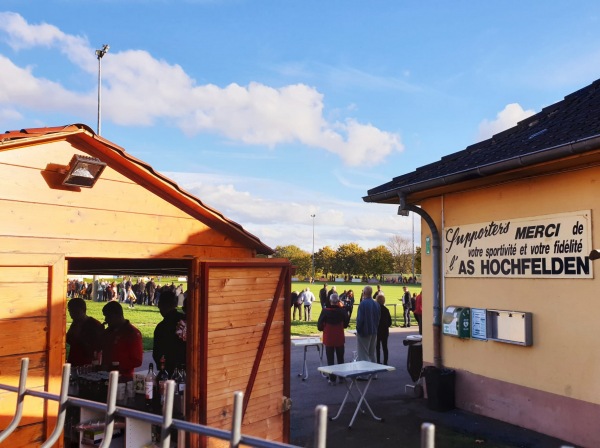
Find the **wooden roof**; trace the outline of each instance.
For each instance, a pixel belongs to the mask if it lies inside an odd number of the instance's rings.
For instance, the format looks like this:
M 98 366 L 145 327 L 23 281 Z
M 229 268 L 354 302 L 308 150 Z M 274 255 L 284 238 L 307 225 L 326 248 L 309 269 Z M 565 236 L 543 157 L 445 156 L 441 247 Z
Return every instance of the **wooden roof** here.
M 105 162 L 154 194 L 162 198 L 215 230 L 219 231 L 253 250 L 258 254 L 271 255 L 275 251 L 263 243 L 255 236 L 247 231 L 239 224 L 227 218 L 218 211 L 206 205 L 198 198 L 180 188 L 175 182 L 155 171 L 151 166 L 127 153 L 124 149 L 104 138 L 95 134 L 91 128 L 82 124 L 73 124 L 68 126 L 24 129 L 17 131 L 8 131 L 0 136 L 0 151 L 22 148 L 58 140 L 66 140 L 83 151 Z
M 520 122 L 514 127 L 495 135 L 491 138 L 468 147 L 464 150 L 447 155 L 438 161 L 418 168 L 414 171 L 394 178 L 390 181 L 369 190 L 363 200 L 367 202 L 398 203 L 398 195 L 424 197 L 424 192 L 475 179 L 480 179 L 544 162 L 548 163 L 573 155 L 579 155 L 600 149 L 600 79 L 594 83 L 567 96 L 563 100 L 545 108 L 540 112 Z

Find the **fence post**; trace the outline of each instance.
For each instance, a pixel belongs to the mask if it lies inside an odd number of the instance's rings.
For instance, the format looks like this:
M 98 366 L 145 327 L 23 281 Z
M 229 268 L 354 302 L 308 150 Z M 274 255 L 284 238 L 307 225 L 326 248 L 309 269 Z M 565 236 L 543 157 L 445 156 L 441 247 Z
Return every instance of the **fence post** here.
M 21 362 L 21 366 L 18 392 L 16 403 L 16 408 L 14 417 L 10 423 L 2 433 L 0 433 L 0 443 L 2 442 L 17 428 L 22 416 L 23 402 L 25 396 L 27 375 L 28 373 L 29 358 L 22 358 Z
M 421 426 L 421 443 L 420 448 L 435 448 L 435 425 L 430 423 L 423 423 Z
M 318 405 L 315 409 L 315 426 L 314 431 L 315 435 L 314 442 L 314 448 L 325 448 L 327 439 L 327 414 L 328 410 L 327 406 L 323 405 Z
M 243 405 L 243 393 L 237 390 L 234 394 L 234 400 L 232 420 L 232 425 L 230 447 L 232 448 L 236 448 L 239 446 L 241 439 L 242 413 Z
M 118 383 L 118 379 L 119 371 L 111 371 L 109 375 L 109 381 L 107 395 L 107 409 L 105 419 L 104 437 L 99 448 L 107 448 L 111 445 L 114 429 L 114 415 L 116 407 L 116 402 Z
M 62 433 L 64 427 L 66 412 L 71 364 L 66 362 L 63 366 L 60 395 L 58 401 L 59 405 L 59 409 L 55 428 L 49 438 L 41 446 L 41 448 L 49 448 L 56 442 Z

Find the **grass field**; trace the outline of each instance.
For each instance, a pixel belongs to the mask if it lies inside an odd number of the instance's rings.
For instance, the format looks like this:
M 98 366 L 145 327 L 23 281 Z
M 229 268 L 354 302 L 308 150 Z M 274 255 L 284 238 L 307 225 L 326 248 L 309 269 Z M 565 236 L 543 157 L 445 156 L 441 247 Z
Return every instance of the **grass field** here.
M 156 326 L 162 319 L 157 307 L 153 306 L 137 305 L 132 309 L 128 308 L 127 304 L 123 304 L 125 318 L 138 328 L 142 334 L 144 350 L 151 350 L 154 330 Z M 321 310 L 318 300 L 318 292 L 323 287 L 323 283 L 292 282 L 292 291 L 300 291 L 308 286 L 315 295 L 317 300 L 312 309 L 312 322 L 292 321 L 291 326 L 291 336 L 319 335 L 316 323 Z M 394 322 L 394 303 L 396 307 L 396 323 L 401 326 L 402 320 L 402 312 L 401 299 L 403 292 L 402 285 L 394 284 L 383 284 L 382 289 L 386 298 L 386 304 L 389 308 Z M 354 292 L 356 301 L 349 328 L 354 329 L 356 324 L 356 314 L 361 291 L 365 284 L 357 283 L 335 283 L 338 294 L 351 288 Z M 102 308 L 107 302 L 100 302 L 86 301 L 87 307 L 87 314 L 103 322 Z M 421 285 L 407 285 L 410 293 L 419 293 Z M 67 329 L 72 322 L 67 312 Z M 329 289 L 334 283 L 330 283 L 328 287 Z
M 316 335 L 320 334 L 317 328 L 317 320 L 321 311 L 321 307 L 319 301 L 319 290 L 323 288 L 323 283 L 319 282 L 312 284 L 305 282 L 292 282 L 292 291 L 301 291 L 308 286 L 317 299 L 312 308 L 312 322 L 296 321 L 292 321 L 291 326 L 291 336 L 303 336 Z M 390 310 L 394 326 L 394 305 L 396 305 L 396 324 L 401 326 L 403 321 L 402 316 L 403 311 L 401 303 L 401 299 L 403 294 L 403 285 L 397 284 L 382 284 L 381 288 L 386 298 L 386 305 Z M 334 284 L 339 295 L 345 290 L 353 290 L 355 298 L 355 304 L 349 327 L 351 329 L 355 329 L 356 323 L 356 315 L 362 289 L 367 285 L 364 283 L 345 283 L 331 282 L 327 284 L 329 290 Z M 421 285 L 406 285 L 411 295 L 421 291 Z M 417 325 L 413 317 L 412 324 Z M 377 286 L 372 285 L 375 291 Z

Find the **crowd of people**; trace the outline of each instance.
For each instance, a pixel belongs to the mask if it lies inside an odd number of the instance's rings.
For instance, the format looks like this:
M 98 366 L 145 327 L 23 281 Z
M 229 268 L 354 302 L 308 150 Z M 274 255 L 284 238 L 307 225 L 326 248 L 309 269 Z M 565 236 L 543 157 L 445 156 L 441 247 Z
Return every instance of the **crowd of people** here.
M 147 279 L 141 277 L 134 280 L 132 277 L 125 276 L 118 282 L 102 279 L 92 282 L 88 282 L 78 279 L 69 279 L 67 287 L 67 298 L 82 298 L 87 300 L 102 301 L 118 301 L 122 303 L 126 303 L 130 308 L 140 304 L 158 306 L 159 299 L 161 294 L 169 290 L 175 294 L 180 304 L 185 298 L 187 291 L 184 291 L 183 284 L 177 286 L 173 283 L 160 286 L 152 277 Z M 96 288 L 94 293 L 94 282 Z
M 385 295 L 379 283 L 374 292 L 372 286 L 368 285 L 363 288 L 358 306 L 356 320 L 357 360 L 363 360 L 387 365 L 389 357 L 388 347 L 389 329 L 393 323 L 389 309 L 385 305 Z M 348 327 L 355 303 L 353 290 L 345 290 L 339 295 L 334 284 L 329 290 L 326 282 L 319 292 L 319 298 L 321 310 L 317 323 L 318 330 L 323 332 L 323 342 L 327 359 L 328 365 L 344 363 L 345 347 L 345 328 Z M 422 334 L 422 298 L 421 293 L 412 295 L 404 285 L 402 299 L 404 325 L 402 327 L 411 327 L 411 311 L 414 316 L 419 328 L 419 334 Z M 302 307 L 304 312 L 304 321 L 311 321 L 311 311 L 313 303 L 317 299 L 307 286 L 302 292 L 292 292 L 293 320 L 296 320 L 296 311 L 298 315 L 298 320 L 302 320 Z M 329 384 L 334 385 L 337 379 L 335 375 L 330 375 Z
M 101 310 L 105 319 L 103 323 L 88 315 L 86 301 L 81 297 L 72 297 L 67 303 L 68 311 L 73 321 L 66 335 L 66 341 L 69 346 L 68 362 L 74 367 L 92 367 L 107 371 L 118 370 L 121 378 L 126 381 L 132 380 L 135 369 L 141 366 L 143 361 L 143 348 L 141 332 L 125 317 L 122 302 L 116 299 L 108 300 Z M 159 295 L 157 305 L 163 320 L 157 324 L 154 332 L 153 347 L 153 357 L 157 366 L 163 357 L 167 371 L 171 374 L 175 367 L 180 367 L 186 363 L 186 326 L 185 305 L 180 313 L 178 309 L 178 298 L 175 292 L 176 288 L 167 287 Z

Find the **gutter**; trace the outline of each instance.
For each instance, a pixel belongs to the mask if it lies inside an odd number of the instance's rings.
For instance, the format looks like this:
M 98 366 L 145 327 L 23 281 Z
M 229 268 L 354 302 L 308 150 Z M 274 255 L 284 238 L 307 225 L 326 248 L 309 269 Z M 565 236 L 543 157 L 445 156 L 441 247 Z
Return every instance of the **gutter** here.
M 432 217 L 424 210 L 412 204 L 407 204 L 405 200 L 405 196 L 400 194 L 399 196 L 399 204 L 398 214 L 403 214 L 402 211 L 410 211 L 419 215 L 428 225 L 432 234 L 432 248 L 433 254 L 432 279 L 433 301 L 433 361 L 436 368 L 441 369 L 443 365 L 442 349 L 441 342 L 441 290 L 440 286 L 441 272 L 441 245 L 440 234 Z

